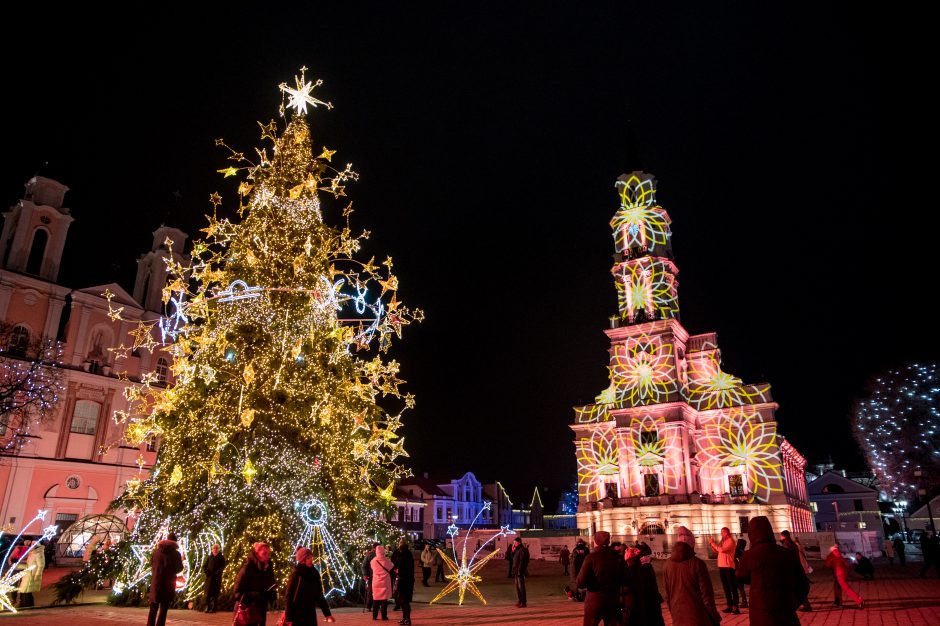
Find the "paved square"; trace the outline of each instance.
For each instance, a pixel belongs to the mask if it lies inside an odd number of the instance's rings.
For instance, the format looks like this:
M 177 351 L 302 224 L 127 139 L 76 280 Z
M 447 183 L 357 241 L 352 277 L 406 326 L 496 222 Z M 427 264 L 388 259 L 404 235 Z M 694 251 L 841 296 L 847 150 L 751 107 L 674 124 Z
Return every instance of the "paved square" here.
M 450 603 L 430 605 L 426 604 L 440 589 L 440 583 L 424 589 L 418 581 L 412 615 L 413 624 L 454 626 L 507 626 L 529 624 L 544 624 L 552 626 L 576 626 L 581 624 L 583 604 L 567 600 L 563 590 L 569 579 L 558 574 L 559 565 L 534 561 L 528 586 L 529 608 L 516 609 L 513 581 L 506 577 L 506 565 L 498 561 L 486 566 L 481 588 L 489 603 L 484 607 L 470 597 L 464 606 L 456 606 L 453 595 L 446 599 Z M 940 626 L 940 582 L 937 578 L 921 579 L 917 577 L 918 563 L 906 568 L 881 566 L 874 581 L 852 580 L 851 584 L 865 599 L 866 609 L 837 608 L 832 605 L 832 574 L 821 567 L 812 575 L 811 600 L 815 610 L 811 613 L 800 613 L 801 625 L 811 626 Z M 146 624 L 147 609 L 113 607 L 102 603 L 107 592 L 89 592 L 82 600 L 99 603 L 65 607 L 24 610 L 17 614 L 0 614 L 0 624 L 43 626 L 89 626 L 115 624 Z M 231 613 L 208 614 L 185 610 L 171 610 L 167 623 L 176 626 L 205 625 L 228 626 L 233 622 Z M 373 624 L 371 617 L 360 608 L 339 608 L 334 611 L 338 624 L 361 625 Z M 744 626 L 748 624 L 747 610 L 738 616 L 723 615 L 724 626 Z M 712 571 L 719 608 L 723 607 L 717 572 Z M 49 591 L 44 589 L 37 599 L 41 605 L 52 599 Z M 274 626 L 281 613 L 277 611 L 269 613 L 268 626 Z M 395 624 L 400 618 L 400 613 L 389 610 L 389 624 Z M 672 624 L 668 610 L 664 610 L 667 626 Z

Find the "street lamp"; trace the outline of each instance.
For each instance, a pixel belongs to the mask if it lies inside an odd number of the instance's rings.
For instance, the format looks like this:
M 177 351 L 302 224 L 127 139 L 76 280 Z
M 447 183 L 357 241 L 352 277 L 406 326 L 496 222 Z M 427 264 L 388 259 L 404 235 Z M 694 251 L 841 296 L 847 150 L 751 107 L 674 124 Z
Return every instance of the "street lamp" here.
M 927 510 L 930 523 L 928 528 L 931 530 L 935 530 L 934 522 L 931 509 L 929 496 L 927 488 L 927 482 L 924 478 L 922 471 L 918 469 L 913 472 L 914 477 L 917 478 L 920 483 L 917 490 L 918 496 L 924 496 L 926 503 Z M 923 487 L 919 486 L 923 484 Z
M 906 511 L 907 506 L 908 502 L 904 500 L 894 501 L 893 508 L 896 516 L 900 516 L 901 520 L 901 528 L 904 537 L 906 541 L 908 537 L 905 520 L 904 516 Z

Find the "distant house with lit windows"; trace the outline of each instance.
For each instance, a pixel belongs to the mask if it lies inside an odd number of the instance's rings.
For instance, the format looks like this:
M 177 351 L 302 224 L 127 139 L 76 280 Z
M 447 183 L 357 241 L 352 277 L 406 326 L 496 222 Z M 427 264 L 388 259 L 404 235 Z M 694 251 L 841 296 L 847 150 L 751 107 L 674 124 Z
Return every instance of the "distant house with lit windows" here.
M 28 181 L 24 197 L 5 213 L 0 248 L 0 322 L 14 328 L 9 345 L 0 346 L 0 367 L 11 367 L 21 356 L 17 346 L 36 340 L 52 340 L 61 348 L 62 395 L 50 418 L 40 424 L 0 412 L 0 525 L 13 534 L 40 509 L 48 510 L 45 524 L 58 524 L 60 531 L 82 517 L 103 513 L 112 500 L 123 493 L 129 479 L 146 475 L 154 462 L 159 441 L 149 441 L 139 446 L 113 445 L 122 439 L 122 429 L 111 418 L 115 411 L 128 409 L 124 394 L 126 386 L 137 384 L 143 376 L 152 376 L 157 383 L 171 383 L 170 357 L 159 350 L 139 350 L 116 364 L 115 347 L 134 344 L 129 335 L 135 320 L 159 319 L 166 276 L 164 259 L 171 254 L 164 243 L 168 238 L 174 242 L 173 250 L 181 251 L 188 236 L 179 230 L 163 226 L 154 231 L 152 249 L 140 258 L 133 296 L 116 283 L 72 289 L 57 282 L 69 227 L 74 218 L 64 202 L 67 187 L 52 179 L 36 176 Z M 112 319 L 104 292 L 110 291 L 114 307 L 123 307 L 122 320 Z M 124 512 L 117 512 L 129 528 L 133 523 Z M 118 370 L 126 373 L 126 380 L 118 379 Z M 171 253 L 181 261 L 179 252 Z
M 816 531 L 839 531 L 862 530 L 877 531 L 881 538 L 884 534 L 881 511 L 879 505 L 879 490 L 849 477 L 845 471 L 831 469 L 826 471 L 807 484 L 807 492 L 815 513 Z

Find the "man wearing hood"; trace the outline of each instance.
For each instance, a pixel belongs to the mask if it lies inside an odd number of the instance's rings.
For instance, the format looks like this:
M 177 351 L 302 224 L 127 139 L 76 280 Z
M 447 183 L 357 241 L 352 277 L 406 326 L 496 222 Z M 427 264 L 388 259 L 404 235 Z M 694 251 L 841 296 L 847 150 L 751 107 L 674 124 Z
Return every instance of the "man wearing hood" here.
M 595 550 L 587 556 L 579 572 L 576 585 L 578 589 L 587 589 L 583 618 L 583 626 L 596 626 L 603 620 L 605 626 L 620 623 L 620 600 L 621 588 L 625 582 L 625 564 L 622 556 L 610 547 L 610 533 L 605 531 L 597 531 L 594 535 Z
M 165 626 L 168 609 L 176 594 L 176 577 L 183 569 L 183 564 L 174 533 L 168 533 L 167 538 L 159 542 L 151 557 L 151 582 L 149 598 L 150 604 L 147 626 Z
M 673 547 L 672 553 L 665 566 L 664 579 L 664 589 L 673 624 L 680 624 L 684 626 L 713 626 L 720 623 L 721 617 L 715 605 L 713 588 L 706 564 L 694 554 L 695 538 L 689 529 L 680 525 L 677 530 L 677 541 Z
M 751 590 L 749 605 L 751 626 L 800 626 L 796 611 L 808 593 L 808 580 L 800 563 L 797 553 L 777 544 L 769 519 L 765 516 L 750 518 L 748 526 L 748 538 L 751 546 L 741 557 L 736 573 L 737 578 L 750 585 Z

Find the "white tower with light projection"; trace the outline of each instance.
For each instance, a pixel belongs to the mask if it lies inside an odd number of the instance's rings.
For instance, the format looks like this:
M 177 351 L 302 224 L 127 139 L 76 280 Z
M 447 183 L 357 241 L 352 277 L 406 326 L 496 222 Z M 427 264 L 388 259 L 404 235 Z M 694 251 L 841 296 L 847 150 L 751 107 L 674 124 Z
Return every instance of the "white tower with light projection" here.
M 609 386 L 589 405 L 576 408 L 574 425 L 579 491 L 578 526 L 591 532 L 604 529 L 622 541 L 642 535 L 668 547 L 674 527 L 685 525 L 701 538 L 698 549 L 705 550 L 704 536 L 716 535 L 724 525 L 737 534 L 746 531 L 747 518 L 767 514 L 776 530 L 813 531 L 804 477 L 805 459 L 778 433 L 774 414 L 778 406 L 772 399 L 769 384 L 746 385 L 723 370 L 715 332 L 690 336 L 679 320 L 677 269 L 672 257 L 670 216 L 656 201 L 656 179 L 646 172 L 634 172 L 617 178 L 620 206 L 611 221 L 615 243 L 613 273 L 620 309 L 605 332 L 610 339 Z

